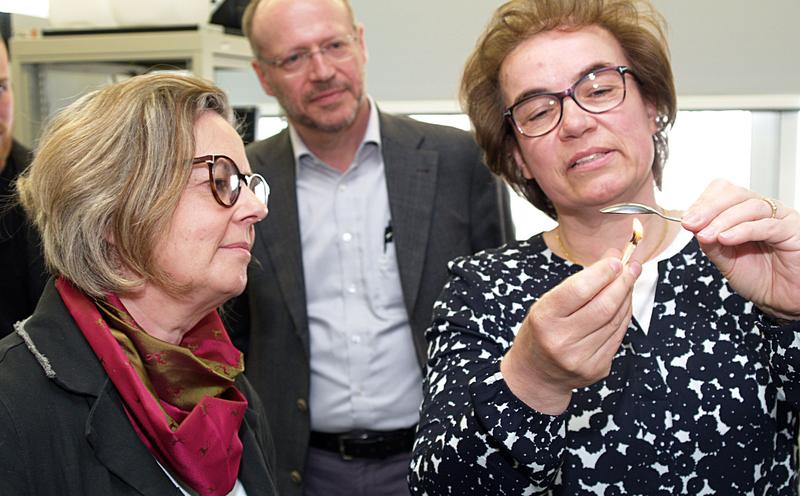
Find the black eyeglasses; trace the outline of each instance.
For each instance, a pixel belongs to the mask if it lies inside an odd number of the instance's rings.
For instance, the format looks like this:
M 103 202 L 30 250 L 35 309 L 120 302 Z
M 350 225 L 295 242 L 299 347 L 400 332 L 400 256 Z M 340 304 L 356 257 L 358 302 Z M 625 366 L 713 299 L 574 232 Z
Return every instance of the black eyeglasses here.
M 206 155 L 192 159 L 192 164 L 195 165 L 204 163 L 208 166 L 211 192 L 218 203 L 225 207 L 232 207 L 237 201 L 242 189 L 242 184 L 246 185 L 262 203 L 267 204 L 270 191 L 269 186 L 263 177 L 259 174 L 246 175 L 241 173 L 233 160 L 225 155 Z
M 590 113 L 599 114 L 612 110 L 624 101 L 626 94 L 626 86 L 625 73 L 636 76 L 627 66 L 617 66 L 598 69 L 583 76 L 569 88 L 561 92 L 547 93 L 537 93 L 526 97 L 506 109 L 503 115 L 511 121 L 519 133 L 527 137 L 539 137 L 551 132 L 559 124 L 563 114 L 563 99 L 569 96 L 582 109 Z
M 324 57 L 330 62 L 341 62 L 349 59 L 355 54 L 354 49 L 357 39 L 356 35 L 349 35 L 341 37 L 335 38 L 321 45 L 316 50 L 306 49 L 300 49 L 281 57 L 269 59 L 259 56 L 259 60 L 267 64 L 275 66 L 283 70 L 288 74 L 296 74 L 301 72 L 308 67 L 308 63 L 312 56 L 317 53 Z

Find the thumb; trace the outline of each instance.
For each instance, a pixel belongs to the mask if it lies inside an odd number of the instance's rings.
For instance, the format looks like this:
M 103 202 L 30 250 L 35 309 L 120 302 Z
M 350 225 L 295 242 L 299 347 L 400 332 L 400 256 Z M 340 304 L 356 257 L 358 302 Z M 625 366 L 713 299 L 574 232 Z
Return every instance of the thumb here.
M 728 275 L 733 265 L 732 252 L 735 248 L 731 247 L 727 247 L 719 243 L 703 243 L 698 241 L 701 249 L 709 259 L 719 269 L 722 274 Z
M 632 283 L 638 278 L 641 273 L 642 268 L 640 262 L 633 260 L 627 263 L 626 269 L 628 269 L 623 271 L 623 274 L 627 272 L 633 279 Z M 614 258 L 621 259 L 622 255 L 622 251 L 616 248 L 608 248 L 604 253 L 603 258 Z

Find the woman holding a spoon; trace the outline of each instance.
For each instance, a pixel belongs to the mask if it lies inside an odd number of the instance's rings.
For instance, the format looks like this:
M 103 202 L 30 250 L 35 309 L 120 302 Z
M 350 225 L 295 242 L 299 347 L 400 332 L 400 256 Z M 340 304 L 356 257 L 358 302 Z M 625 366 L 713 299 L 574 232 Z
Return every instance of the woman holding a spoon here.
M 713 183 L 686 212 L 663 212 L 654 200 L 667 154 L 667 130 L 675 118 L 676 100 L 662 18 L 647 0 L 513 0 L 499 7 L 468 61 L 462 84 L 462 97 L 490 167 L 559 224 L 551 231 L 452 263 L 452 276 L 435 308 L 434 321 L 428 332 L 429 356 L 424 401 L 410 477 L 413 494 L 796 494 L 798 409 L 800 391 L 800 215 L 785 205 L 722 181 Z M 619 203 L 639 203 L 682 222 L 643 213 L 636 216 L 643 225 L 641 239 L 631 235 L 631 216 L 603 214 L 600 209 Z M 619 258 L 628 239 L 639 241 L 626 265 Z

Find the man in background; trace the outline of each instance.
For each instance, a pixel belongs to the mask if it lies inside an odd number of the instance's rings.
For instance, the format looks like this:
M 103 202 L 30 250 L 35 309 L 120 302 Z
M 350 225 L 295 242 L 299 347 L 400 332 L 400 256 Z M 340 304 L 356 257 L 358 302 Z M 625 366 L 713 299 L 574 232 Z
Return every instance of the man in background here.
M 32 314 L 47 279 L 45 274 L 37 236 L 34 229 L 30 226 L 22 209 L 15 201 L 13 183 L 16 177 L 26 168 L 30 161 L 30 152 L 12 138 L 13 111 L 13 98 L 9 73 L 9 58 L 5 41 L 0 38 L 0 338 L 12 332 L 14 323 L 24 319 Z
M 283 495 L 409 494 L 406 479 L 421 398 L 422 371 L 427 357 L 424 331 L 430 323 L 433 303 L 447 280 L 448 260 L 499 245 L 513 236 L 505 191 L 482 163 L 480 151 L 468 133 L 451 128 L 426 124 L 380 112 L 365 90 L 364 72 L 367 56 L 363 25 L 357 23 L 347 0 L 254 0 L 247 6 L 242 25 L 254 51 L 253 67 L 265 92 L 279 100 L 289 124 L 288 130 L 247 148 L 249 162 L 271 185 L 270 217 L 258 227 L 248 288 L 229 310 L 230 327 L 236 343 L 247 353 L 247 374 L 264 402 L 276 445 L 279 489 Z

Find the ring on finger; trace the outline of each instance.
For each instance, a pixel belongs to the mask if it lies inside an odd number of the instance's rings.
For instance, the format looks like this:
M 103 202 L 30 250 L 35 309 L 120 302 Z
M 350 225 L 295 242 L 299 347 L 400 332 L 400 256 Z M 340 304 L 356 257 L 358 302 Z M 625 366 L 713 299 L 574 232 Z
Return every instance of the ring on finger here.
M 761 201 L 762 200 L 768 204 L 771 210 L 770 218 L 772 219 L 776 218 L 777 211 L 778 207 L 777 203 L 774 199 L 767 197 L 761 197 Z

